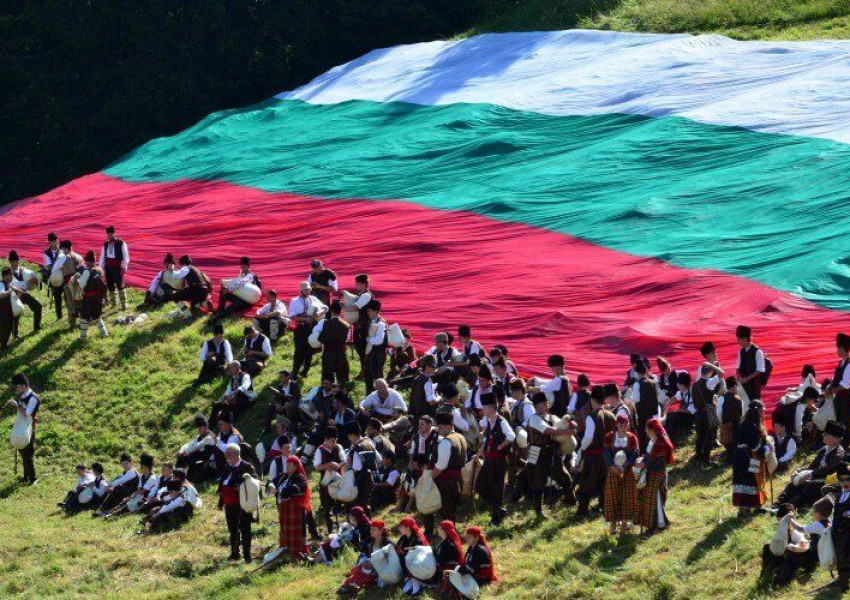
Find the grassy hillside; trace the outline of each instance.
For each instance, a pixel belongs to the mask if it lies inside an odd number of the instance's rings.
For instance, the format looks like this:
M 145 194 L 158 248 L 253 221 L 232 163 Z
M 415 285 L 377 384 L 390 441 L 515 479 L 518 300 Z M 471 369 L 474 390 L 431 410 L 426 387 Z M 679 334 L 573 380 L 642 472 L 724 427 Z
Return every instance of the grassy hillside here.
M 188 387 L 196 373 L 196 351 L 204 335 L 199 323 L 171 322 L 158 310 L 141 327 L 110 327 L 111 337 L 80 343 L 64 322 L 58 324 L 48 314 L 44 331 L 32 336 L 28 316 L 23 326 L 24 338 L 0 357 L 0 379 L 5 383 L 16 370 L 27 370 L 43 399 L 37 460 L 41 480 L 35 487 L 19 487 L 12 475 L 11 449 L 4 444 L 7 459 L 0 463 L 0 527 L 5 534 L 0 550 L 0 596 L 34 598 L 63 597 L 200 597 L 301 599 L 331 597 L 353 560 L 350 554 L 332 568 L 285 567 L 274 573 L 250 576 L 246 566 L 227 562 L 227 535 L 222 513 L 216 510 L 213 489 L 203 489 L 206 508 L 180 530 L 159 535 L 137 535 L 137 519 L 125 517 L 105 522 L 85 514 L 67 517 L 54 507 L 74 481 L 73 467 L 78 461 L 104 460 L 111 475 L 117 471 L 116 457 L 125 449 L 136 456 L 150 450 L 159 460 L 167 459 L 191 434 L 190 420 L 195 411 L 205 411 L 222 386 L 207 385 L 197 390 Z M 569 523 L 570 510 L 550 508 L 541 522 L 524 510 L 513 513 L 500 528 L 487 528 L 500 568 L 501 584 L 487 591 L 485 597 L 523 599 L 568 598 L 757 598 L 771 596 L 758 582 L 761 547 L 773 528 L 769 516 L 740 521 L 731 507 L 730 474 L 727 470 L 703 470 L 689 465 L 690 450 L 685 448 L 671 474 L 672 486 L 668 507 L 673 524 L 671 531 L 652 537 L 607 537 L 600 519 L 586 524 Z M 274 372 L 291 361 L 290 339 L 279 344 L 271 364 L 258 379 L 259 401 L 239 426 L 251 442 L 256 441 Z M 273 545 L 278 534 L 269 499 L 260 525 L 256 526 L 256 548 Z M 828 575 L 819 571 L 813 579 L 790 589 L 793 597 L 827 581 Z M 483 513 L 468 506 L 469 520 L 487 524 Z M 7 411 L 0 424 L 4 439 L 12 422 Z M 239 336 L 240 324 L 231 323 L 227 332 L 232 341 Z M 368 597 L 396 598 L 394 588 Z
M 526 1 L 490 0 L 485 17 L 473 32 L 564 29 L 575 27 L 629 31 L 679 33 L 718 33 L 743 40 L 764 39 L 802 40 L 819 39 L 840 39 L 850 37 L 850 4 L 845 0 L 530 0 Z

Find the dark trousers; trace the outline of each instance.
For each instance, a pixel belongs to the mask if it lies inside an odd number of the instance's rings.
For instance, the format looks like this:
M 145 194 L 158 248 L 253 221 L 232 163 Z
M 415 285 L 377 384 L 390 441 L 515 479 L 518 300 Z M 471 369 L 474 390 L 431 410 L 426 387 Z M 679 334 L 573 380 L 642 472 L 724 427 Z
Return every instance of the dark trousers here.
M 294 344 L 294 348 L 292 374 L 299 377 L 306 378 L 312 365 L 312 359 L 314 350 L 309 344 L 308 339 L 312 329 L 306 325 L 300 325 L 295 329 L 293 338 Z
M 326 346 L 322 355 L 322 378 L 325 379 L 335 376 L 335 381 L 340 384 L 345 383 L 350 379 L 350 369 L 348 359 L 345 351 L 345 347 L 335 348 Z
M 125 286 L 124 281 L 124 276 L 120 265 L 106 265 L 104 268 L 104 273 L 108 290 L 111 292 L 117 289 L 124 289 Z
M 210 423 L 217 423 L 219 414 L 223 410 L 229 410 L 232 414 L 233 420 L 236 421 L 247 409 L 251 405 L 252 401 L 248 396 L 240 391 L 231 397 L 231 401 L 220 400 L 214 403 L 209 420 Z
M 366 358 L 365 350 L 367 345 L 368 329 L 368 322 L 365 329 L 364 329 L 359 322 L 355 326 L 353 337 L 353 343 L 361 364 L 361 366 L 365 372 L 365 356 Z
M 213 316 L 216 320 L 225 318 L 235 313 L 249 309 L 251 305 L 231 293 L 230 293 L 223 289 L 220 294 L 218 308 Z
M 211 446 L 207 446 L 187 456 L 178 456 L 176 463 L 176 467 L 186 469 L 187 478 L 190 482 L 199 483 L 214 478 L 217 474 L 215 470 L 210 467 L 210 457 L 213 451 Z
M 373 487 L 372 473 L 364 469 L 356 473 L 355 477 L 357 485 L 358 493 L 357 497 L 354 502 L 349 505 L 349 509 L 355 506 L 360 506 L 365 510 L 368 515 L 371 512 L 370 503 Z
M 383 377 L 383 371 L 386 359 L 386 351 L 383 346 L 378 348 L 373 348 L 371 352 L 366 356 L 365 371 L 364 369 L 366 393 L 371 393 L 374 389 L 374 381 Z
M 34 482 L 37 478 L 34 461 L 35 445 L 35 430 L 33 432 L 30 443 L 24 448 L 19 450 L 22 460 L 24 477 L 27 481 Z
M 106 512 L 119 505 L 123 499 L 131 495 L 138 487 L 139 478 L 137 477 L 132 480 L 115 488 L 112 493 L 106 495 L 101 506 L 102 511 Z
M 776 504 L 790 503 L 799 508 L 809 506 L 818 500 L 822 497 L 821 490 L 825 484 L 821 481 L 817 482 L 807 482 L 801 485 L 797 486 L 790 482 L 776 500 Z
M 31 309 L 34 318 L 33 331 L 37 331 L 41 328 L 41 323 L 43 307 L 39 301 L 29 293 L 24 293 L 19 296 L 22 303 Z M 20 317 L 14 318 L 13 328 L 13 332 L 17 337 L 19 328 Z
M 320 502 L 319 515 L 330 533 L 334 530 L 332 517 L 334 509 L 336 508 L 336 501 L 332 499 L 329 494 L 326 486 L 320 485 Z
M 55 287 L 48 285 L 50 289 L 51 297 L 53 303 L 56 316 L 58 320 L 62 318 L 62 312 L 64 292 L 64 286 Z
M 715 407 L 711 406 L 704 410 L 698 410 L 695 415 L 696 447 L 695 459 L 700 462 L 709 462 L 711 455 L 711 451 L 717 436 L 717 428 L 708 426 L 710 422 L 706 410 L 715 410 Z
M 224 510 L 230 538 L 231 557 L 239 557 L 240 543 L 244 559 L 251 559 L 251 542 L 252 538 L 251 529 L 251 515 L 243 510 L 239 505 L 225 505 Z
M 304 517 L 302 521 L 302 527 L 305 531 L 305 538 L 306 536 L 306 532 L 309 531 L 310 535 L 314 538 L 320 538 L 315 518 L 312 510 L 305 509 L 305 513 Z
M 196 381 L 198 385 L 211 381 L 218 377 L 223 377 L 226 372 L 224 366 L 216 361 L 207 358 L 202 365 L 201 370 Z
M 240 361 L 240 366 L 241 370 L 249 374 L 252 378 L 255 377 L 261 373 L 265 366 L 265 362 L 256 358 L 247 358 Z
M 598 498 L 599 506 L 600 510 L 604 508 L 604 490 L 607 471 L 603 456 L 600 454 L 591 455 L 587 453 L 583 458 L 584 463 L 581 471 L 576 495 L 578 502 L 578 515 L 584 515 L 588 512 L 590 502 L 594 497 Z
M 746 393 L 750 400 L 761 399 L 761 377 L 759 376 L 743 384 L 743 387 Z
M 8 309 L 4 309 L 0 308 L 0 349 L 4 349 L 8 346 L 8 342 L 12 332 L 14 323 L 14 319 L 12 314 L 10 306 Z
M 459 477 L 439 477 L 434 481 L 441 495 L 441 506 L 440 510 L 425 517 L 425 531 L 429 539 L 433 538 L 435 521 L 437 516 L 444 520 L 456 521 L 457 511 L 462 498 L 461 481 Z
M 503 505 L 505 484 L 506 464 L 506 458 L 504 454 L 498 458 L 485 458 L 481 471 L 476 482 L 476 490 L 481 498 L 489 505 L 491 516 L 499 520 Z

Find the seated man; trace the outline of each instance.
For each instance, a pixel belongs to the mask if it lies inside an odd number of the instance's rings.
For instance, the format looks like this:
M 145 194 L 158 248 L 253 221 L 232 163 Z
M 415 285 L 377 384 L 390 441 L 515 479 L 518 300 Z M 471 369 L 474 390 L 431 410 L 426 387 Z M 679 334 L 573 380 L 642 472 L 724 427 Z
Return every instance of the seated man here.
M 266 363 L 272 354 L 272 351 L 269 339 L 253 326 L 249 326 L 244 329 L 244 342 L 242 354 L 244 358 L 241 361 L 241 369 L 253 377 L 259 375 L 264 368 Z
M 412 344 L 412 337 L 410 333 L 407 329 L 402 329 L 402 334 L 404 341 L 402 346 L 392 348 L 390 355 L 390 369 L 387 379 L 391 381 L 399 390 L 408 387 L 417 374 L 417 370 L 415 364 L 417 360 L 417 354 L 416 350 Z
M 288 313 L 285 302 L 279 301 L 276 290 L 272 289 L 267 292 L 267 303 L 257 310 L 253 323 L 254 327 L 270 338 L 271 342 L 276 342 L 282 333 L 284 333 L 289 325 Z
M 375 382 L 375 390 L 367 396 L 360 404 L 360 409 L 366 418 L 376 418 L 383 423 L 387 423 L 396 420 L 407 412 L 407 406 L 400 393 L 389 387 L 385 379 L 377 379 Z
M 824 444 L 806 470 L 798 471 L 793 474 L 790 482 L 777 499 L 774 508 L 787 502 L 798 508 L 810 505 L 821 497 L 821 490 L 827 477 L 835 473 L 838 466 L 843 462 L 845 454 L 844 448 L 840 445 L 845 431 L 844 425 L 835 421 L 829 421 L 826 426 L 823 435 Z
M 227 367 L 233 360 L 233 355 L 230 343 L 224 336 L 224 329 L 222 324 L 216 323 L 213 328 L 213 338 L 204 342 L 201 349 L 199 359 L 202 365 L 201 371 L 192 387 L 197 387 L 218 377 L 221 377 L 227 374 Z
M 395 466 L 395 453 L 388 449 L 379 451 L 382 457 L 382 461 L 377 473 L 370 498 L 370 503 L 374 512 L 379 510 L 396 502 L 397 496 L 397 491 L 400 481 L 400 474 L 398 470 Z
M 286 416 L 293 424 L 298 423 L 302 421 L 302 411 L 300 410 L 301 390 L 299 383 L 292 379 L 290 371 L 284 369 L 279 372 L 279 381 L 277 387 L 271 387 L 274 396 L 267 412 L 264 430 L 270 430 L 272 421 L 276 415 Z
M 139 475 L 133 465 L 133 462 L 129 454 L 124 453 L 121 457 L 122 474 L 114 478 L 109 484 L 106 489 L 104 500 L 101 504 L 101 512 L 95 514 L 102 516 L 108 511 L 119 505 L 123 500 L 134 492 L 138 485 Z
M 137 487 L 129 496 L 126 496 L 116 508 L 109 512 L 103 515 L 107 518 L 113 516 L 125 510 L 135 512 L 141 509 L 143 505 L 137 503 L 143 503 L 154 496 L 159 487 L 159 479 L 153 471 L 154 459 L 151 455 L 143 454 L 140 460 L 140 469 Z M 137 508 L 132 508 L 131 503 L 134 499 L 137 504 Z
M 193 515 L 195 510 L 202 508 L 202 502 L 198 493 L 193 485 L 180 477 L 176 477 L 166 484 L 167 495 L 163 500 L 162 505 L 157 507 L 152 510 L 147 520 L 152 530 L 173 527 L 189 520 Z
M 151 281 L 147 290 L 143 301 L 137 308 L 140 310 L 149 307 L 157 307 L 162 305 L 171 300 L 173 295 L 177 290 L 166 281 L 164 276 L 168 273 L 172 273 L 175 268 L 175 259 L 171 253 L 167 253 L 163 262 L 163 270 L 157 273 Z
M 183 318 L 192 318 L 192 308 L 210 310 L 213 305 L 209 299 L 212 291 L 212 285 L 207 275 L 195 266 L 189 255 L 183 255 L 178 260 L 180 268 L 173 273 L 174 278 L 183 281 L 183 287 L 178 290 L 171 296 L 171 300 L 182 306 L 180 314 Z
M 253 389 L 252 378 L 248 373 L 243 371 L 238 361 L 232 361 L 228 367 L 230 381 L 222 397 L 214 404 L 209 421 L 216 422 L 221 411 L 228 410 L 233 416 L 235 421 L 241 414 L 255 399 L 256 395 Z
M 777 472 L 787 470 L 796 455 L 797 445 L 795 437 L 788 432 L 786 422 L 782 419 L 778 419 L 773 422 L 774 430 L 772 434 L 777 461 L 778 461 Z
M 228 468 L 226 457 L 226 453 L 228 445 L 235 445 L 240 448 L 244 440 L 242 434 L 233 425 L 233 416 L 228 410 L 222 410 L 218 416 L 218 434 L 216 437 L 216 443 L 213 452 L 215 463 L 219 476 L 227 472 Z
M 434 357 L 436 365 L 436 370 L 434 376 L 435 382 L 440 383 L 446 383 L 453 378 L 455 365 L 461 360 L 461 355 L 455 348 L 451 346 L 451 338 L 447 332 L 441 332 L 435 335 L 435 345 L 428 350 L 427 354 Z
M 176 461 L 177 468 L 186 469 L 188 480 L 198 483 L 213 478 L 217 475 L 213 453 L 216 442 L 215 437 L 209 428 L 207 419 L 199 414 L 194 417 L 194 425 L 197 429 L 198 435 L 180 449 Z
M 251 270 L 250 260 L 247 256 L 240 259 L 240 267 L 238 275 L 235 278 L 228 280 L 221 279 L 218 307 L 211 317 L 211 321 L 215 322 L 235 313 L 249 309 L 251 305 L 233 293 L 248 283 L 262 289 L 260 281 Z
M 77 477 L 77 483 L 74 488 L 67 492 L 63 502 L 58 503 L 58 507 L 70 512 L 79 510 L 80 506 L 78 498 L 81 492 L 87 488 L 91 487 L 95 480 L 94 474 L 86 468 L 85 464 L 78 464 L 75 469 Z

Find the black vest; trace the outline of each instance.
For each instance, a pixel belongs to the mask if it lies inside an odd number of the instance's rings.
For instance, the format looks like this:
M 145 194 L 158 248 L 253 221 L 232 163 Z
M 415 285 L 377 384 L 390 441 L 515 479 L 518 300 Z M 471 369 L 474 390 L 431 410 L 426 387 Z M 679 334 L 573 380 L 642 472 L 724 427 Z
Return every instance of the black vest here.
M 208 357 L 210 354 L 215 355 L 218 364 L 223 366 L 226 355 L 225 354 L 225 340 L 222 340 L 217 350 L 215 344 L 215 340 L 209 340 L 206 342 L 207 352 Z
M 263 352 L 263 348 L 266 338 L 263 334 L 259 334 L 256 338 L 253 339 L 249 337 L 245 337 L 244 344 L 246 348 L 254 351 Z
M 339 317 L 333 317 L 325 321 L 319 336 L 319 340 L 324 346 L 326 350 L 329 349 L 339 350 L 343 349 L 348 338 L 349 330 L 349 324 Z
M 122 261 L 124 257 L 124 243 L 120 238 L 115 238 L 112 243 L 114 244 L 114 260 Z M 109 243 L 108 239 L 103 245 L 103 251 L 102 249 L 104 260 L 108 259 L 107 258 L 107 251 Z
M 639 381 L 639 395 L 640 403 L 636 402 L 637 415 L 639 420 L 644 421 L 654 417 L 657 414 L 659 406 L 657 389 L 654 383 L 644 378 Z
M 324 286 L 328 286 L 331 280 L 336 280 L 336 274 L 331 270 L 323 269 L 319 275 L 315 275 L 311 274 L 312 281 Z M 310 294 L 326 305 L 329 305 L 331 297 L 329 291 L 313 288 Z
M 486 427 L 483 446 L 485 450 L 495 449 L 506 441 L 506 437 L 501 425 L 501 423 L 504 419 L 502 416 L 497 414 L 492 427 L 488 419 Z
M 414 434 L 414 439 L 411 451 L 411 456 L 413 457 L 414 461 L 421 465 L 427 464 L 430 458 L 434 452 L 438 437 L 436 430 L 433 430 L 426 439 L 424 447 L 420 447 L 420 435 L 418 431 Z
M 571 389 L 571 385 L 568 378 L 562 375 L 556 377 L 561 380 L 561 385 L 559 390 L 554 393 L 554 400 L 549 413 L 560 418 L 563 418 L 567 412 L 570 398 L 572 394 Z
M 692 397 L 694 406 L 698 411 L 702 411 L 714 406 L 714 395 L 712 391 L 707 388 L 707 380 L 704 378 L 699 378 L 692 388 Z
M 741 375 L 746 377 L 752 374 L 756 371 L 756 355 L 758 348 L 755 344 L 751 344 L 749 349 L 742 348 L 739 350 L 740 368 Z

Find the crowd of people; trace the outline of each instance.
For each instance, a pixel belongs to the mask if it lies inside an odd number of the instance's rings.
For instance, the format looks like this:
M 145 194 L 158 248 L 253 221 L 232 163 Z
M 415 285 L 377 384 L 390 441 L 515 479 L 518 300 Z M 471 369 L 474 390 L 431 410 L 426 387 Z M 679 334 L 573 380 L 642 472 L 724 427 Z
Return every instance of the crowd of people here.
M 212 336 L 201 345 L 196 386 L 223 379 L 226 391 L 193 421 L 198 432 L 156 476 L 151 456 L 142 456 L 138 472 L 129 456 L 122 456 L 123 472 L 107 483 L 100 464 L 77 467 L 78 483 L 61 504 L 67 511 L 93 507 L 103 517 L 142 510 L 151 526 L 185 522 L 201 504 L 194 484 L 215 480 L 230 535 L 231 558 L 252 562 L 252 524 L 260 478 L 276 502 L 280 528 L 278 557 L 315 566 L 333 561 L 348 544 L 359 556 L 339 592 L 352 595 L 369 586 L 397 584 L 412 595 L 432 586 L 447 596 L 473 597 L 471 589 L 496 580 L 492 554 L 479 527 L 465 528 L 466 552 L 456 525 L 475 497 L 488 509 L 491 526 L 499 526 L 511 510 L 544 516 L 544 505 L 575 506 L 574 521 L 602 516 L 612 536 L 638 529 L 649 536 L 669 528 L 667 474 L 678 446 L 694 431 L 694 463 L 704 469 L 732 469 L 732 500 L 742 516 L 773 510 L 793 539 L 780 553 L 777 543 L 765 548 L 765 573 L 781 584 L 812 564 L 821 538 L 832 540 L 839 576 L 834 585 L 847 589 L 850 578 L 850 542 L 845 541 L 850 500 L 850 471 L 845 459 L 850 413 L 850 336 L 839 334 L 835 343 L 840 361 L 832 378 L 818 383 L 813 366 L 804 366 L 800 386 L 789 390 L 770 416 L 774 432 L 768 433 L 762 393 L 774 366 L 746 325 L 733 332 L 740 348 L 731 368 L 722 366 L 713 342 L 702 343 L 694 372 L 674 368 L 666 358 L 632 354 L 623 382 L 594 382 L 588 373 L 569 379 L 564 355 L 549 356 L 547 377 L 522 378 L 502 343 L 486 350 L 466 324 L 435 334 L 433 346 L 420 355 L 408 331 L 386 321 L 367 274 L 355 276 L 355 290 L 339 292 L 336 274 L 316 259 L 288 304 L 271 288 L 260 303 L 262 284 L 245 256 L 234 278 L 222 280 L 215 306 L 211 281 L 187 254 L 175 261 L 170 253 L 146 292 L 144 306 L 176 303 L 172 318 L 207 317 Z M 64 308 L 83 339 L 92 321 L 107 335 L 102 318 L 104 303 L 125 309 L 124 276 L 129 264 L 129 248 L 110 226 L 98 261 L 93 250 L 77 256 L 71 243 L 50 234 L 40 277 L 17 266 L 18 255 L 11 251 L 0 289 L 0 343 L 16 332 L 22 309 L 10 306 L 18 300 L 31 308 L 38 329 L 42 307 L 29 292 L 46 283 L 59 320 Z M 280 371 L 264 420 L 267 433 L 273 432 L 270 448 L 249 445 L 236 426 L 256 402 L 253 379 L 265 369 L 280 338 L 291 334 L 295 348 L 291 368 Z M 20 450 L 27 480 L 36 480 L 33 454 L 38 400 L 24 375 L 17 375 L 15 410 L 31 420 L 31 442 Z M 794 472 L 782 493 L 768 507 L 766 481 L 792 464 L 799 449 L 818 451 L 809 468 Z M 236 349 L 226 337 L 225 320 L 259 306 Z M 389 507 L 410 515 L 399 520 L 397 543 L 376 512 Z M 816 525 L 802 527 L 789 516 L 813 506 Z M 308 390 L 301 387 L 319 356 L 321 384 Z M 320 473 L 318 512 L 314 514 L 309 469 Z M 362 372 L 351 374 L 347 348 L 355 349 Z M 363 379 L 366 396 L 352 399 L 352 379 Z

